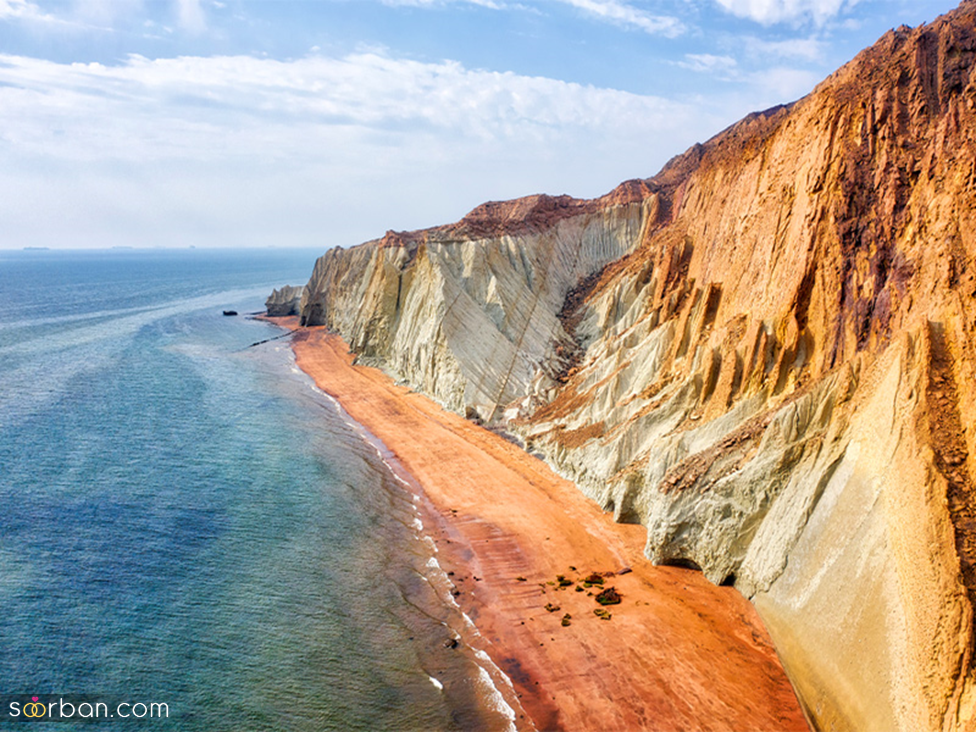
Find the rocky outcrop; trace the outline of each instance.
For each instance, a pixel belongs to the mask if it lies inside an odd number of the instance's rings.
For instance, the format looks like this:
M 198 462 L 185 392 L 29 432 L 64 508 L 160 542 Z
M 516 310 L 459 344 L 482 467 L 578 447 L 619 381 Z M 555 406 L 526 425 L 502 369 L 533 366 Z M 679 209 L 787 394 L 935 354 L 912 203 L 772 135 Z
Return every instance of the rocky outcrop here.
M 283 286 L 280 290 L 274 289 L 271 295 L 267 298 L 265 303 L 268 315 L 272 317 L 285 317 L 299 314 L 301 299 L 304 287 L 302 286 Z
M 658 562 L 698 566 L 712 581 L 733 583 L 760 609 L 813 723 L 822 730 L 943 730 L 976 728 L 973 661 L 976 578 L 976 152 L 976 3 L 967 2 L 929 26 L 893 30 L 796 104 L 755 114 L 671 162 L 660 174 L 593 201 L 540 197 L 482 207 L 457 225 L 387 238 L 320 258 L 302 300 L 302 321 L 334 327 L 361 354 L 456 410 L 507 423 L 527 444 L 620 520 L 647 526 L 647 555 Z
M 490 421 L 501 417 L 509 406 L 540 385 L 550 385 L 569 362 L 577 347 L 557 316 L 569 291 L 581 280 L 631 251 L 660 216 L 659 197 L 644 183 L 632 181 L 596 202 L 538 196 L 511 202 L 484 204 L 456 225 L 418 232 L 388 234 L 382 239 L 346 250 L 334 249 L 318 260 L 301 302 L 302 325 L 326 325 L 342 334 L 362 360 L 381 365 L 451 408 Z

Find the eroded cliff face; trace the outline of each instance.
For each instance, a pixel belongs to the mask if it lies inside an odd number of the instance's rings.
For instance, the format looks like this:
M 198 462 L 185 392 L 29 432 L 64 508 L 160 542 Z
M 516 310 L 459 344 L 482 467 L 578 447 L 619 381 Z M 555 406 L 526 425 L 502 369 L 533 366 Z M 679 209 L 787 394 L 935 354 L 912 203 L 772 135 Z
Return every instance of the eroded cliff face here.
M 660 214 L 658 199 L 643 182 L 630 182 L 597 202 L 539 196 L 507 203 L 485 204 L 456 225 L 421 232 L 389 233 L 385 238 L 347 250 L 333 249 L 317 262 L 301 303 L 302 325 L 324 324 L 340 332 L 365 362 L 378 364 L 455 410 L 490 421 L 502 417 L 507 407 L 528 393 L 534 381 L 548 385 L 567 362 L 577 345 L 565 331 L 558 316 L 568 292 L 584 278 L 638 247 L 646 228 L 657 221 Z
M 714 582 L 732 582 L 760 609 L 812 721 L 822 730 L 943 730 L 976 728 L 973 661 L 976 568 L 976 3 L 968 2 L 929 26 L 892 31 L 796 104 L 752 116 L 671 162 L 656 178 L 630 183 L 597 201 L 537 198 L 483 207 L 455 226 L 386 238 L 351 250 L 333 250 L 319 261 L 302 301 L 303 320 L 339 330 L 357 352 L 459 411 L 502 422 L 619 519 L 647 526 L 647 554 L 657 562 L 698 565 Z
M 268 316 L 277 317 L 286 317 L 299 314 L 302 294 L 304 289 L 302 286 L 284 286 L 280 289 L 274 289 L 271 294 L 266 300 L 265 304 Z

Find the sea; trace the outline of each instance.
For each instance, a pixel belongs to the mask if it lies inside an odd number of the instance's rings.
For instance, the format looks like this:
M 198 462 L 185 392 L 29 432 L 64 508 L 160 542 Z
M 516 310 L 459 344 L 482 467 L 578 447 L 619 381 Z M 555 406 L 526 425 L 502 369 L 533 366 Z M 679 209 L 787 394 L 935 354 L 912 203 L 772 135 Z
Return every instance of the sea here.
M 512 728 L 513 710 L 505 704 L 483 657 L 458 640 L 473 629 L 449 596 L 416 495 L 406 488 L 387 455 L 296 367 L 283 330 L 252 318 L 274 286 L 305 283 L 319 252 L 310 250 L 98 250 L 0 251 L 0 730 L 48 721 L 54 730 L 176 730 L 186 732 L 506 730 Z

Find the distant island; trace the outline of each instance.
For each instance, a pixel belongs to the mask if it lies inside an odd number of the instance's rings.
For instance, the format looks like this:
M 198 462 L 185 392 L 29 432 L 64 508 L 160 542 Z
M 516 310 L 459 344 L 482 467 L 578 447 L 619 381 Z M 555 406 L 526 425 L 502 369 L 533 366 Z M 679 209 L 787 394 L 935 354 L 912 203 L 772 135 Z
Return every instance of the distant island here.
M 51 247 L 41 246 L 25 246 L 22 251 L 49 251 Z

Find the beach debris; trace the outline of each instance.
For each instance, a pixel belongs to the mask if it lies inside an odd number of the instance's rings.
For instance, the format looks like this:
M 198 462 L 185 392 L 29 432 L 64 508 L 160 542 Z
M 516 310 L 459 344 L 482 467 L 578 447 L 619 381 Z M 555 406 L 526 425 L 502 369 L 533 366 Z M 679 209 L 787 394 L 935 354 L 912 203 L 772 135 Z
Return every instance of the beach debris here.
M 451 638 L 444 642 L 444 647 L 448 649 L 456 649 L 459 645 L 459 641 L 455 638 Z
M 557 575 L 556 580 L 560 588 L 568 587 L 574 584 L 574 581 L 560 574 L 561 575 Z
M 545 605 L 545 609 L 550 613 L 559 611 L 561 609 L 559 605 L 555 605 L 552 603 L 548 603 Z
M 525 582 L 528 580 L 523 576 L 518 576 L 517 578 L 516 576 L 516 581 L 521 582 Z
M 561 620 L 561 625 L 564 627 L 571 625 L 571 620 L 572 616 L 568 613 L 565 613 Z
M 593 610 L 593 613 L 598 617 L 603 620 L 609 620 L 613 617 L 610 612 L 603 608 L 598 608 Z
M 617 575 L 624 575 L 632 572 L 632 569 L 629 567 L 624 567 L 617 571 Z
M 573 572 L 577 571 L 577 568 L 574 566 L 570 565 L 569 567 L 570 571 L 574 571 Z
M 620 604 L 622 597 L 616 589 L 615 587 L 610 587 L 605 589 L 596 596 L 596 601 L 603 606 L 610 605 Z
M 575 591 L 578 592 L 584 592 L 584 590 L 583 586 L 579 585 L 578 584 L 575 588 Z
M 584 587 L 592 587 L 593 585 L 597 585 L 602 586 L 604 583 L 604 577 L 596 572 L 593 572 L 587 576 L 582 580 Z

